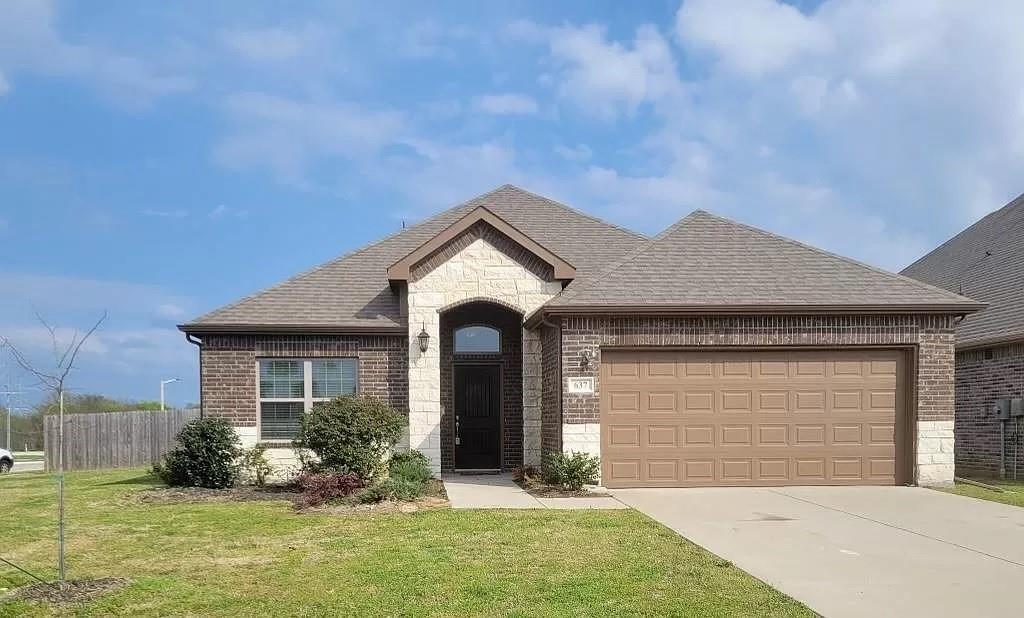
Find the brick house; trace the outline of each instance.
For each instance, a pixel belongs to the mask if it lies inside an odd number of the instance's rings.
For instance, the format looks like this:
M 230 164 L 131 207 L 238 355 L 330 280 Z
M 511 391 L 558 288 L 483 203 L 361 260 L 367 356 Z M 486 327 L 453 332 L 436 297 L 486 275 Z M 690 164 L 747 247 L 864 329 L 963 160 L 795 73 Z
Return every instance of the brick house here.
M 967 295 L 988 304 L 986 309 L 959 322 L 956 327 L 955 392 L 956 469 L 960 475 L 999 476 L 1001 471 L 1009 475 L 1016 468 L 1024 476 L 1024 440 L 1021 435 L 1021 426 L 1012 421 L 1002 431 L 994 407 L 997 398 L 1024 398 L 1024 223 L 1024 194 L 999 210 L 992 212 L 905 269 L 903 274 L 945 289 Z
M 230 419 L 245 444 L 265 442 L 284 460 L 303 413 L 318 400 L 354 392 L 382 398 L 409 414 L 408 430 L 401 446 L 424 451 L 436 470 L 503 470 L 540 463 L 545 452 L 584 451 L 602 457 L 602 481 L 610 487 L 649 486 L 948 483 L 953 476 L 953 363 L 955 322 L 983 306 L 962 296 L 700 211 L 695 212 L 652 239 L 512 186 L 503 186 L 393 235 L 180 326 L 200 351 L 202 413 Z

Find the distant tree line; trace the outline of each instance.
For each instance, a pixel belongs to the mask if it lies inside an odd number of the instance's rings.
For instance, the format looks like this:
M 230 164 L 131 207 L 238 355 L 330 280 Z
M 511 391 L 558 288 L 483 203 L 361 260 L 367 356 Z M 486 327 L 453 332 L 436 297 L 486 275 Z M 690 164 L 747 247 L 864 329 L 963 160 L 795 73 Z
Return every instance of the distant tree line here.
M 45 415 L 58 413 L 57 399 L 51 397 L 27 411 L 16 411 L 11 416 L 11 445 L 13 450 L 18 451 L 25 449 L 27 444 L 28 450 L 43 450 L 43 419 Z M 82 394 L 65 397 L 65 414 L 73 414 L 146 410 L 160 410 L 160 401 L 136 401 L 120 400 L 98 394 Z M 7 409 L 0 405 L 0 447 L 4 446 L 6 437 Z M 196 407 L 195 403 L 185 407 Z

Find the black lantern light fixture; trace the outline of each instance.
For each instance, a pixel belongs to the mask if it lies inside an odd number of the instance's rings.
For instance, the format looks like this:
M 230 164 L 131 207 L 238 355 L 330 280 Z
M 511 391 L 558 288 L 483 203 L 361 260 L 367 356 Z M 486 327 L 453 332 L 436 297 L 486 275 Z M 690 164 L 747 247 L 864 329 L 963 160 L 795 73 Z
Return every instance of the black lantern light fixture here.
M 421 353 L 425 353 L 428 349 L 429 345 L 430 336 L 425 329 L 425 322 L 421 330 L 421 331 L 417 337 L 418 342 Z

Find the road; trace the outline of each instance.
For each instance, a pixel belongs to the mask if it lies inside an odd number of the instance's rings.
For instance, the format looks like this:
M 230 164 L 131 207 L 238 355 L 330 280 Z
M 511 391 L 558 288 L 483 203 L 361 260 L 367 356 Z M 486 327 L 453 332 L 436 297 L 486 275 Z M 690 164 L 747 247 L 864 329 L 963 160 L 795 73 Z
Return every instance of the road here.
M 34 461 L 16 461 L 11 473 L 31 472 L 44 470 L 44 462 L 41 460 L 36 460 Z

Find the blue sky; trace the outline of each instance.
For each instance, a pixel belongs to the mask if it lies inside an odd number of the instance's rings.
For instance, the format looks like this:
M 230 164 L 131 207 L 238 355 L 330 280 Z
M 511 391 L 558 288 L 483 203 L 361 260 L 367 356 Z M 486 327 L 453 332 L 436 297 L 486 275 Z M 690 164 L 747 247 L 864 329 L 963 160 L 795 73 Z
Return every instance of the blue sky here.
M 448 3 L 64 2 L 8 0 L 0 5 L 0 331 L 43 363 L 48 349 L 32 308 L 61 326 L 85 328 L 105 308 L 110 319 L 84 352 L 73 388 L 128 398 L 156 398 L 159 378 L 181 376 L 168 392 L 174 404 L 197 400 L 196 354 L 174 325 L 496 186 L 512 182 L 644 233 L 653 233 L 699 207 L 890 269 L 900 268 L 1024 189 L 1024 3 L 905 0 L 899 3 L 834 0 L 787 5 L 770 0 L 713 1 Z

